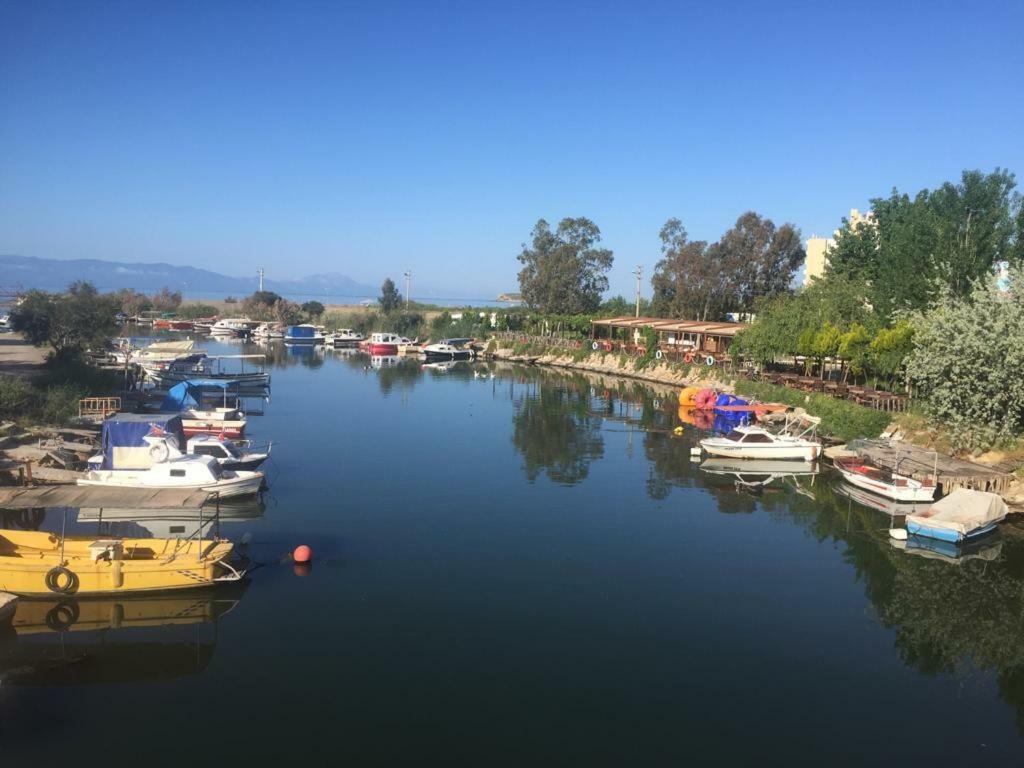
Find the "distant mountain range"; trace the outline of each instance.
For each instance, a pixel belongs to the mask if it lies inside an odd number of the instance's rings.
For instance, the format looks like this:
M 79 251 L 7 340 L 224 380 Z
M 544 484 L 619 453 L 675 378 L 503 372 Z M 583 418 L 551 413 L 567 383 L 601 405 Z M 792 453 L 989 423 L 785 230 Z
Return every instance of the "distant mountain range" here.
M 0 288 L 9 288 L 19 284 L 26 289 L 34 288 L 51 291 L 62 290 L 75 280 L 87 280 L 103 291 L 129 288 L 144 292 L 154 292 L 165 286 L 172 290 L 180 290 L 186 297 L 220 293 L 246 296 L 258 289 L 258 279 L 255 275 L 248 277 L 234 277 L 202 269 L 158 263 L 126 263 L 91 259 L 61 260 L 0 254 Z M 293 280 L 264 280 L 264 289 L 287 295 L 374 297 L 379 293 L 379 288 L 362 284 L 340 273 L 324 273 Z

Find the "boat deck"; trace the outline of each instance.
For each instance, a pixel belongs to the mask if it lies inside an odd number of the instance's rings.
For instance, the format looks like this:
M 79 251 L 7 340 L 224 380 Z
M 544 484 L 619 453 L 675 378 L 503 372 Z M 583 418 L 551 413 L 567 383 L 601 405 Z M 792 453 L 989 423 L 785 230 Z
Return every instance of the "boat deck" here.
M 153 489 L 66 485 L 28 488 L 20 487 L 0 488 L 0 509 L 22 509 L 64 507 L 99 507 L 172 510 L 177 511 L 198 511 L 216 495 L 203 490 L 187 489 Z
M 851 442 L 848 447 L 879 466 L 923 482 L 929 480 L 936 472 L 943 496 L 958 488 L 1002 493 L 1013 479 L 1012 475 L 995 468 L 941 454 L 937 458 L 934 452 L 906 442 L 875 439 L 865 439 Z

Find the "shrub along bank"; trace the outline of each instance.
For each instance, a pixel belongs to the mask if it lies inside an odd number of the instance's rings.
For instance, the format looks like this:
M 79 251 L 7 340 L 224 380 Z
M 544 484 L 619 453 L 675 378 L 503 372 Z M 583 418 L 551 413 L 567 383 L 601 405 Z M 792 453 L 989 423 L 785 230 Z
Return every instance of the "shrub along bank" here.
M 31 379 L 12 376 L 0 375 L 0 421 L 13 421 L 25 426 L 36 425 L 64 425 L 78 415 L 79 399 L 93 395 L 103 396 L 119 390 L 120 382 L 116 374 L 99 370 L 79 361 L 49 362 L 39 375 Z
M 735 383 L 735 392 L 740 395 L 768 402 L 779 402 L 796 407 L 802 407 L 810 414 L 821 418 L 820 432 L 845 441 L 863 437 L 875 437 L 882 433 L 891 420 L 891 414 L 820 394 L 810 394 L 787 388 L 764 383 L 740 380 Z

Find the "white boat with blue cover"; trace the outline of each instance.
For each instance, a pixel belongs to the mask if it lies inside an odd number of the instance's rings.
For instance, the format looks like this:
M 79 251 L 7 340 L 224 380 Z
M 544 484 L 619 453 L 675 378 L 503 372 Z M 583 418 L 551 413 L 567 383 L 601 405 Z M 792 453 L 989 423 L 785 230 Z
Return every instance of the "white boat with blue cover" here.
M 927 537 L 950 542 L 962 542 L 978 538 L 995 530 L 998 523 L 1005 519 L 1009 511 L 1002 498 L 997 494 L 966 489 L 956 489 L 946 497 L 933 504 L 924 512 L 906 516 L 906 534 Z
M 284 333 L 284 343 L 290 345 L 309 345 L 324 344 L 325 337 L 318 327 L 310 324 L 301 324 L 299 325 L 289 326 Z

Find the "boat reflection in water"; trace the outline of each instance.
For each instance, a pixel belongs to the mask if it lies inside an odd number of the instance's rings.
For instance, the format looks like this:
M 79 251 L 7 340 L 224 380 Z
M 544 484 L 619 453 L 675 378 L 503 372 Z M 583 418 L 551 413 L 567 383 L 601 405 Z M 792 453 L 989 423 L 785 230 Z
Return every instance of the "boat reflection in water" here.
M 911 534 L 906 540 L 890 539 L 890 545 L 895 549 L 904 551 L 909 554 L 958 565 L 971 560 L 996 561 L 1001 555 L 1003 544 L 1001 537 L 988 536 L 976 541 L 969 541 L 965 543 L 956 543 Z
M 0 684 L 7 686 L 60 686 L 173 680 L 202 672 L 212 658 L 216 646 L 218 621 L 237 607 L 248 585 L 243 582 L 227 587 L 180 595 L 84 599 L 67 598 L 21 599 L 9 624 L 0 627 Z
M 928 502 L 904 503 L 886 498 L 844 482 L 835 484 L 835 491 L 857 503 L 874 510 L 879 511 L 894 517 L 899 517 L 911 514 L 920 514 L 926 511 L 932 505 Z
M 704 472 L 715 475 L 728 476 L 732 478 L 737 489 L 756 493 L 773 483 L 780 485 L 789 481 L 798 492 L 810 494 L 809 490 L 803 487 L 797 482 L 797 478 L 811 477 L 811 484 L 819 471 L 817 463 L 794 460 L 755 460 L 712 457 L 702 462 L 699 468 Z

